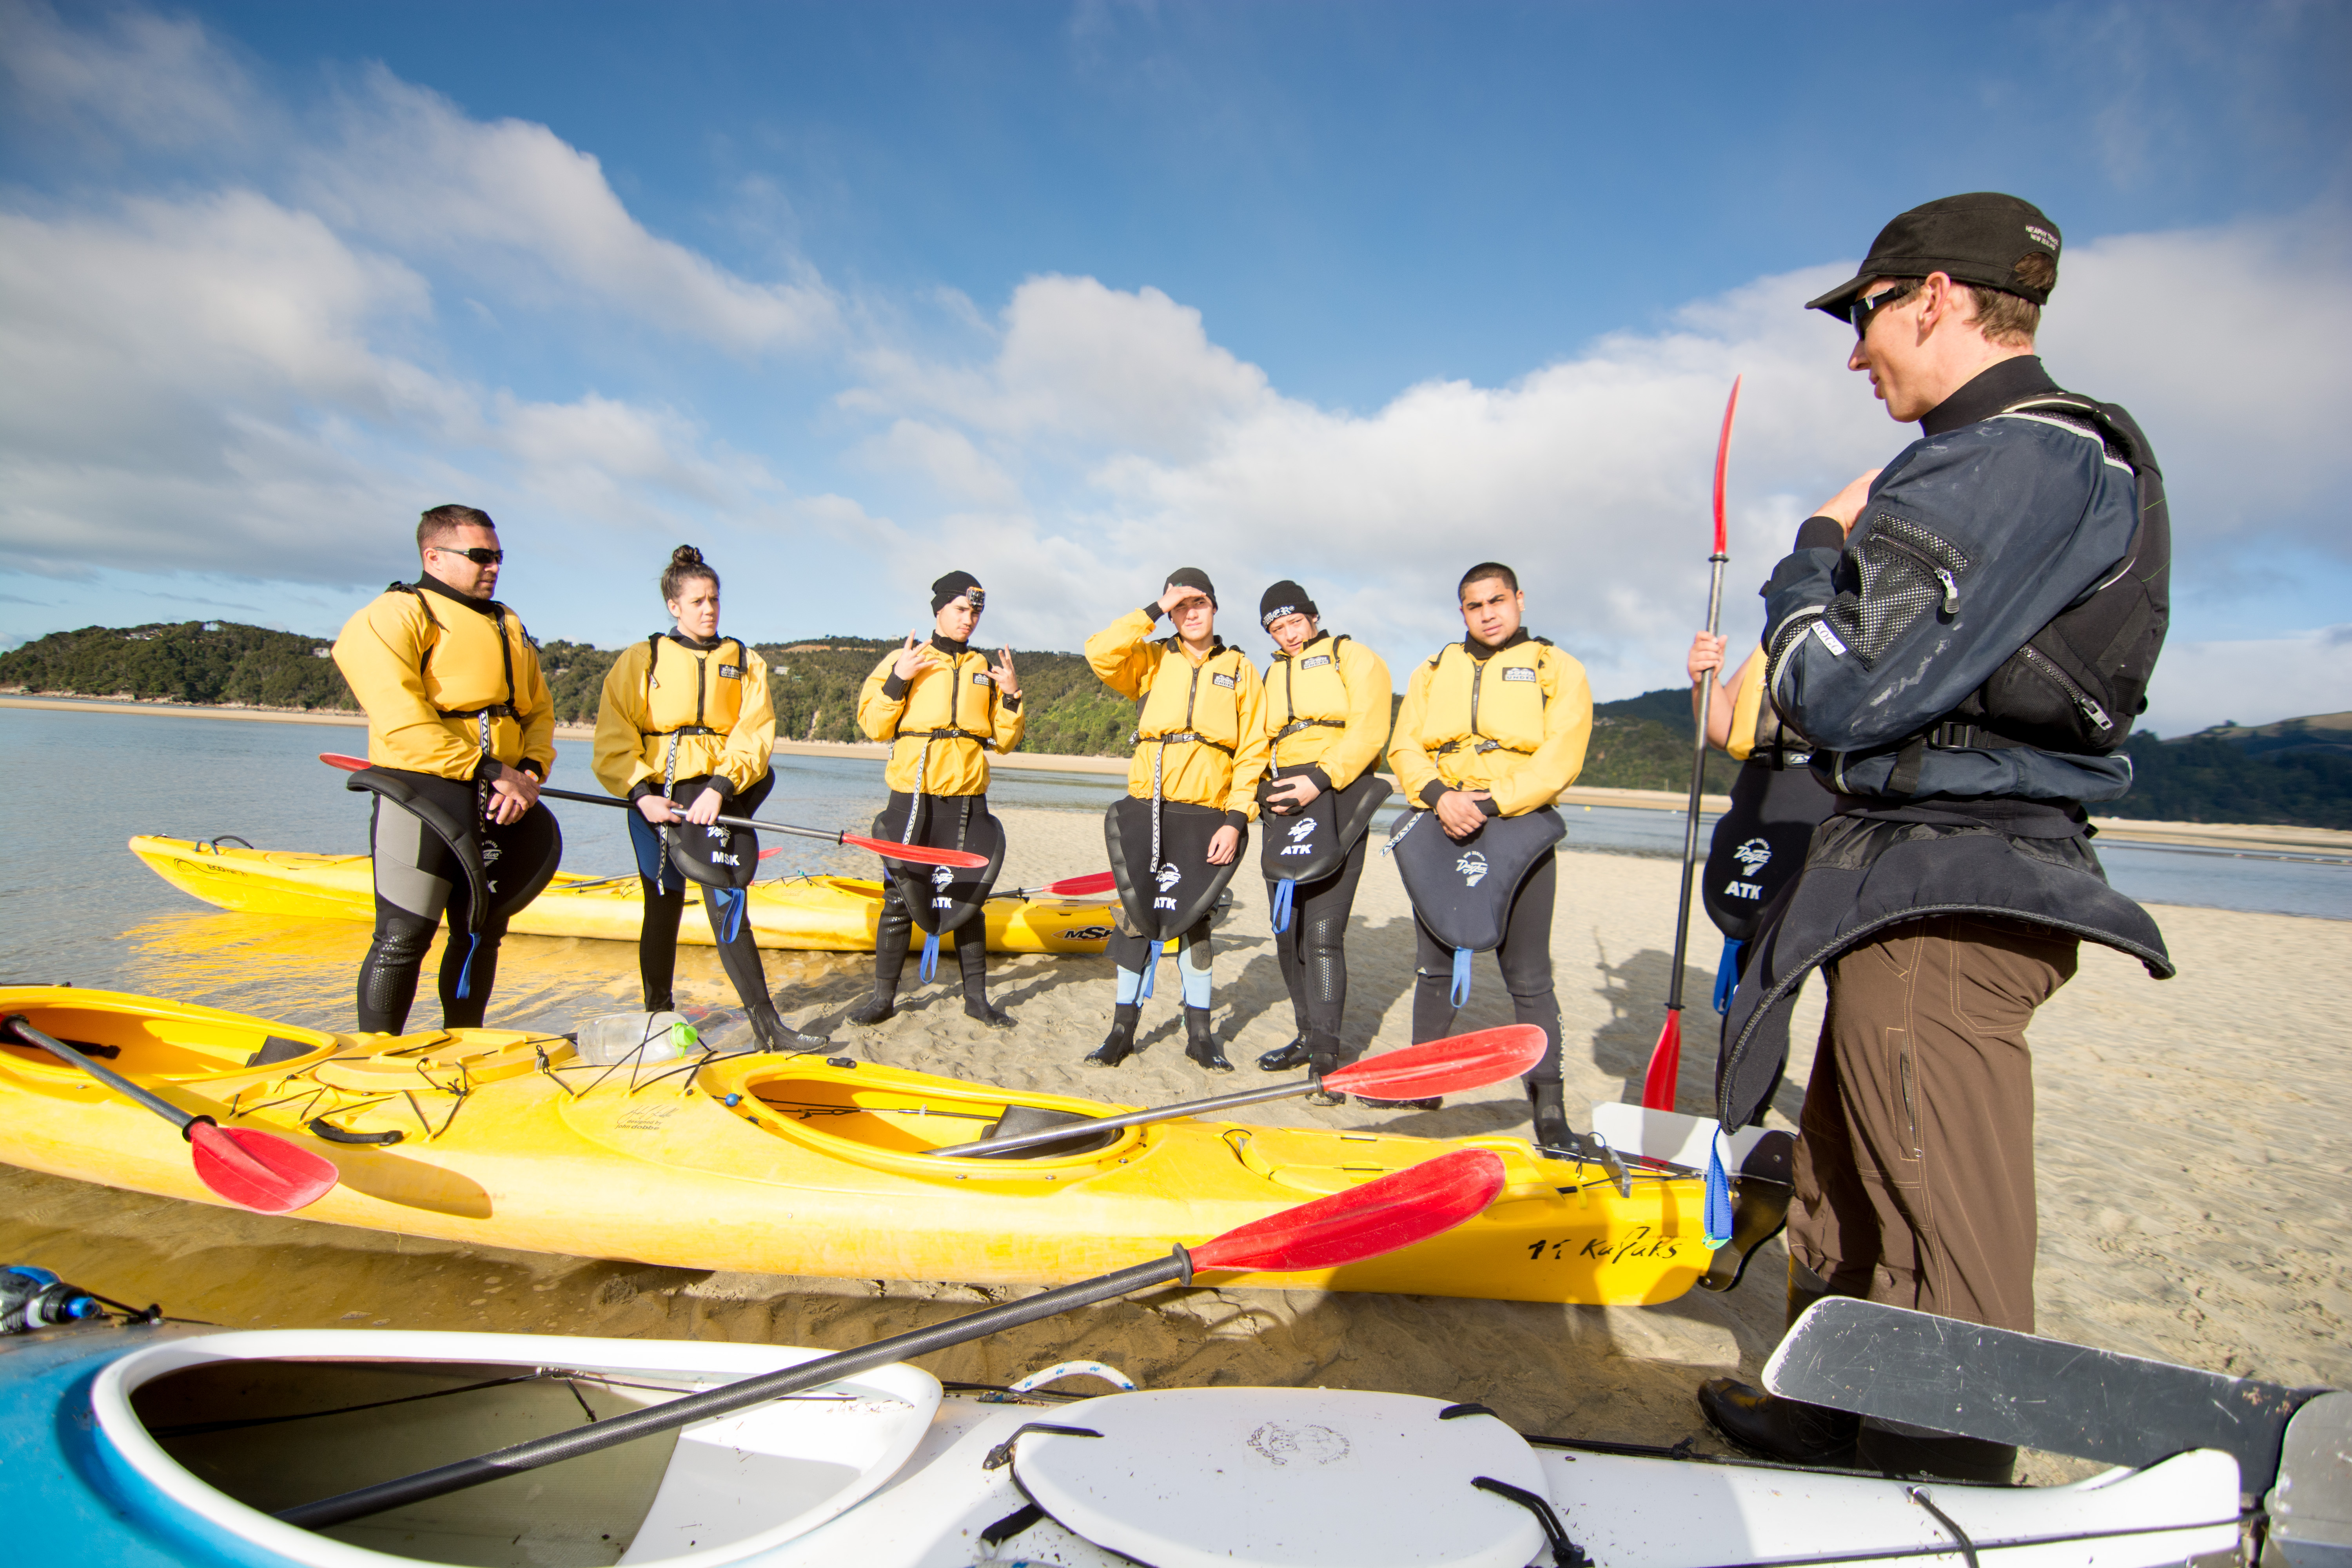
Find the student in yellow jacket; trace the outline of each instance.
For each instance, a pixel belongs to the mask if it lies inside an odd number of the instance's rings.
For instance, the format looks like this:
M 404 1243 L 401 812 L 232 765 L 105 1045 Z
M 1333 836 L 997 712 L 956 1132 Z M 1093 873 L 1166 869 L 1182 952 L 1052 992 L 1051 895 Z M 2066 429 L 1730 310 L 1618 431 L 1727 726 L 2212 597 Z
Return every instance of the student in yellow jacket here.
M 1457 592 L 1467 635 L 1415 669 L 1399 710 L 1389 755 L 1395 775 L 1411 801 L 1429 811 L 1448 838 L 1458 844 L 1477 835 L 1487 821 L 1545 812 L 1580 772 L 1591 730 L 1592 702 L 1582 665 L 1521 626 L 1525 595 L 1509 566 L 1484 562 L 1464 574 Z M 1545 1058 L 1527 1074 L 1537 1143 L 1546 1147 L 1572 1147 L 1560 1087 L 1560 1025 L 1549 948 L 1557 883 L 1556 858 L 1547 843 L 1515 885 L 1491 880 L 1479 892 L 1489 900 L 1508 900 L 1496 955 L 1517 1022 L 1540 1026 L 1549 1043 Z M 1415 1043 L 1448 1036 L 1456 1005 L 1448 982 L 1454 949 L 1432 930 L 1423 894 L 1416 894 Z
M 1212 1031 L 1212 923 L 1215 902 L 1233 875 L 1256 808 L 1255 789 L 1268 757 L 1261 683 L 1252 660 L 1215 635 L 1216 595 L 1206 574 L 1189 566 L 1169 575 L 1161 596 L 1087 639 L 1086 653 L 1092 669 L 1115 691 L 1139 704 L 1128 795 L 1107 814 L 1106 835 L 1124 912 L 1108 946 L 1118 970 L 1113 1028 L 1087 1060 L 1091 1065 L 1115 1067 L 1135 1050 L 1134 1034 L 1161 941 L 1177 936 L 1188 1058 L 1211 1071 L 1233 1070 Z M 1170 616 L 1176 635 L 1154 641 L 1150 634 L 1160 615 Z
M 774 721 L 764 660 L 739 639 L 719 636 L 720 579 L 696 547 L 680 545 L 661 574 L 658 587 L 676 628 L 625 648 L 608 671 L 602 690 L 591 767 L 600 784 L 631 803 L 628 827 L 641 882 L 640 972 L 645 1009 L 654 1013 L 673 1007 L 677 943 L 688 879 L 673 859 L 665 832 L 709 826 L 719 815 L 754 816 L 774 784 L 771 765 Z M 702 887 L 700 896 L 726 972 L 748 1014 L 756 1039 L 767 1049 L 806 1049 L 824 1042 L 786 1026 L 773 1005 L 741 888 Z
M 1260 621 L 1277 647 L 1264 677 L 1269 771 L 1257 791 L 1267 817 L 1265 862 L 1278 962 L 1293 1008 L 1297 1037 L 1257 1059 L 1262 1070 L 1286 1071 L 1309 1066 L 1318 1076 L 1352 1058 L 1340 1038 L 1347 988 L 1344 936 L 1366 858 L 1372 815 L 1391 792 L 1376 770 L 1390 732 L 1391 679 L 1386 662 L 1360 642 L 1322 631 L 1317 605 L 1300 584 L 1286 579 L 1268 587 L 1261 600 Z
M 1003 856 L 1003 834 L 986 805 L 990 750 L 1010 754 L 1024 734 L 1019 685 L 1009 648 L 1000 648 L 994 663 L 970 644 L 985 605 L 985 589 L 970 573 L 955 570 L 932 584 L 933 635 L 921 643 L 915 633 L 878 663 L 861 689 L 856 718 L 864 733 L 892 747 L 885 775 L 890 798 L 874 824 L 874 837 L 987 855 L 991 864 L 978 874 L 959 879 L 943 869 L 886 861 L 884 901 L 877 931 L 874 994 L 849 1016 L 855 1024 L 876 1025 L 894 1016 L 896 994 L 916 923 L 928 934 L 919 977 L 931 978 L 941 935 L 961 930 L 956 951 L 967 1015 L 989 1027 L 1013 1027 L 1013 1018 L 986 1001 L 984 908 Z
M 537 795 L 554 759 L 552 705 L 534 647 L 518 616 L 491 597 L 504 556 L 490 516 L 471 507 L 446 504 L 424 512 L 415 531 L 421 569 L 415 584 L 395 584 L 349 619 L 333 647 L 334 661 L 368 717 L 370 773 L 354 775 L 354 786 L 376 792 L 371 831 L 376 926 L 358 978 L 358 1028 L 362 1032 L 404 1033 L 426 952 L 446 911 L 451 934 L 439 968 L 444 1027 L 478 1027 L 483 1021 L 508 917 L 543 887 L 561 856 L 561 833 Z

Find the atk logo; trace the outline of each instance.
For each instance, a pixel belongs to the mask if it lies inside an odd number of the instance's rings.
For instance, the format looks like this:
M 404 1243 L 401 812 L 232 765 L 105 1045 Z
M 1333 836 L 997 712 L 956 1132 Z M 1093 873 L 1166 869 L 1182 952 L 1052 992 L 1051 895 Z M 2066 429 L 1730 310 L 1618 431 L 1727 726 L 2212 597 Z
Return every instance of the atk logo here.
M 1732 850 L 1733 857 L 1741 864 L 1743 877 L 1754 879 L 1772 858 L 1772 847 L 1761 836 L 1745 840 Z
M 950 868 L 944 866 L 934 868 L 930 879 L 935 889 L 945 889 L 952 882 L 952 872 Z
M 1464 876 L 1466 887 L 1475 888 L 1483 880 L 1489 868 L 1483 853 L 1474 850 L 1464 855 L 1456 862 L 1457 870 Z
M 1171 895 L 1181 878 L 1181 870 L 1171 862 L 1164 862 L 1156 872 L 1156 881 L 1162 896 L 1154 899 L 1152 907 L 1156 910 L 1174 910 L 1177 900 Z
M 502 855 L 502 851 L 499 847 L 494 840 L 483 838 L 480 845 L 480 861 L 486 868 L 496 864 Z
M 1301 842 L 1312 837 L 1315 826 L 1315 820 L 1309 816 L 1288 827 L 1288 837 L 1295 843 Z

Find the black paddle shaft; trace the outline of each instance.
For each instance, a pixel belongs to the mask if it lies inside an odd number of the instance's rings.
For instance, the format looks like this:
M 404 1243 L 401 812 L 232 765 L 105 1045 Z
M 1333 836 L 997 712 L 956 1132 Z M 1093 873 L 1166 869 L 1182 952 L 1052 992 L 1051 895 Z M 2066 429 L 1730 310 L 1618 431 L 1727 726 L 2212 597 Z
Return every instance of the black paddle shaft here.
M 930 1150 L 929 1154 L 941 1157 L 986 1155 L 1063 1142 L 1075 1136 L 1208 1113 L 1305 1094 L 1318 1088 L 1318 1080 L 1310 1077 L 1194 1101 L 1130 1111 L 1099 1119 L 1086 1119 L 1022 1133 Z
M 722 815 L 713 819 L 719 826 L 782 833 L 840 844 L 845 840 L 842 833 Z M 541 786 L 538 793 L 541 796 L 580 803 L 630 809 L 632 804 L 625 798 Z
M 1721 675 L 1719 669 L 1703 674 L 1696 695 L 1696 734 L 1686 815 L 1685 836 L 1680 879 L 1680 894 L 1667 1005 L 1669 1013 L 1679 1013 L 1683 1005 L 1683 981 L 1692 903 L 1692 879 L 1696 861 L 1708 735 L 1708 714 L 1713 690 Z M 1719 551 L 1711 556 L 1712 576 L 1706 626 L 1709 637 L 1717 634 L 1727 556 Z
M 24 1014 L 14 1014 L 0 1021 L 0 1029 L 83 1070 L 105 1085 L 179 1126 L 184 1137 L 196 1117 L 173 1105 L 138 1085 L 88 1058 L 66 1044 L 34 1027 Z
M 1191 1283 L 1191 1257 L 1181 1245 L 1170 1256 L 991 1308 L 792 1367 L 402 1478 L 280 1510 L 276 1518 L 314 1531 L 584 1455 L 834 1382 L 871 1368 L 957 1345 L 1023 1324 L 1171 1281 Z

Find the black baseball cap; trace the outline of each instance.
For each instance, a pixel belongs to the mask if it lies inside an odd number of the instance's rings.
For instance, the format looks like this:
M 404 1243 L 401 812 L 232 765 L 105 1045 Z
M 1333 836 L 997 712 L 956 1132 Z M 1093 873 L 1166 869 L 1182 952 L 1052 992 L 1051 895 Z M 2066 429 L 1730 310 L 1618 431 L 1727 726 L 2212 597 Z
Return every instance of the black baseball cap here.
M 1844 321 L 1853 301 L 1873 279 L 1920 278 L 1940 270 L 1958 282 L 2012 293 L 2042 306 L 2054 287 L 2054 270 L 2063 241 L 2058 228 L 2040 209 L 2016 196 L 1982 191 L 1942 198 L 1902 213 L 1881 230 L 1854 279 L 1807 302 L 1807 309 L 1820 310 Z M 2047 258 L 2052 282 L 2036 287 L 2019 276 L 2019 265 L 2031 258 Z

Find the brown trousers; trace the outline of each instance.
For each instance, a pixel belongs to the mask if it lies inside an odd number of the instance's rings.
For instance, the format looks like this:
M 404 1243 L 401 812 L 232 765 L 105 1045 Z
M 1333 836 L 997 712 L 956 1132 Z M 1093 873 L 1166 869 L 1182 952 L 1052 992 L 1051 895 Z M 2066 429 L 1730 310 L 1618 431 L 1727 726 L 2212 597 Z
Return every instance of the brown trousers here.
M 1827 967 L 1829 1005 L 1801 1114 L 1788 1239 L 1791 1257 L 1827 1280 L 1830 1291 L 2027 1333 L 2034 1329 L 2032 1279 L 2037 1239 L 2032 1063 L 2024 1031 L 2035 1010 L 2074 973 L 2078 941 L 2026 922 L 1948 915 L 1902 923 L 1843 954 Z

